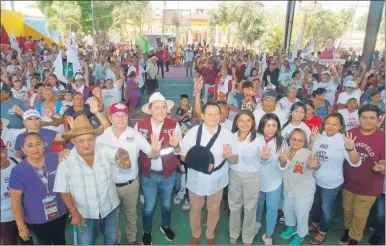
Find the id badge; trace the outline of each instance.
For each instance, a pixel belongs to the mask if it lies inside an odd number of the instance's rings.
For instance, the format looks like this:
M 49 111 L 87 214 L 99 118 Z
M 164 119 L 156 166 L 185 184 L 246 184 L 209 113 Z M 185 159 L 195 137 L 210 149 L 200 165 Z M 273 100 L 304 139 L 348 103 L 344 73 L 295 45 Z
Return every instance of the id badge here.
M 56 198 L 54 195 L 50 195 L 52 196 L 47 196 L 46 198 L 42 200 L 44 208 L 46 219 L 47 220 L 51 220 L 56 218 L 59 217 L 59 213 L 57 205 Z

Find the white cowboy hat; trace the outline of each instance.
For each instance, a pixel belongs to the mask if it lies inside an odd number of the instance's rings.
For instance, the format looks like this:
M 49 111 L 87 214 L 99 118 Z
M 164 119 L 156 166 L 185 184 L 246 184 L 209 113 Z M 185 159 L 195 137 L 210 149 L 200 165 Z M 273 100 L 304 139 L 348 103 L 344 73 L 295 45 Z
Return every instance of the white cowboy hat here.
M 143 110 L 141 111 L 147 114 L 151 114 L 150 109 L 149 107 L 152 102 L 157 101 L 164 101 L 168 104 L 167 105 L 168 110 L 171 110 L 173 108 L 174 104 L 174 102 L 170 100 L 166 100 L 164 96 L 159 92 L 155 92 L 150 96 L 149 101 L 149 102 L 143 105 L 141 109 Z

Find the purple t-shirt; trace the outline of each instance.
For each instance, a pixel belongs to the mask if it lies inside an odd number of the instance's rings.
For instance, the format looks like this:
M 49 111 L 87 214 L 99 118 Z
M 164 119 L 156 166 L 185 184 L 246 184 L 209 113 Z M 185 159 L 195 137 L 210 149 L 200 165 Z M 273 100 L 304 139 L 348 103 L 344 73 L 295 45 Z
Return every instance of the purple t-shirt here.
M 52 145 L 56 136 L 57 132 L 49 129 L 41 128 L 40 127 L 39 134 L 43 140 L 45 148 L 46 153 L 47 152 L 51 151 Z M 23 144 L 25 136 L 29 133 L 26 131 L 17 136 L 15 146 L 15 150 L 21 151 L 21 148 Z
M 55 219 L 47 220 L 46 218 L 42 199 L 43 201 L 47 196 L 47 190 L 36 170 L 25 158 L 22 162 L 15 166 L 11 173 L 9 184 L 9 188 L 11 189 L 23 191 L 22 204 L 25 221 L 29 224 L 43 224 Z M 59 213 L 59 218 L 69 212 L 68 211 L 63 201 L 60 193 L 53 193 L 53 189 L 58 163 L 58 154 L 45 152 L 44 155 L 48 179 L 48 188 L 50 195 L 54 195 L 56 198 L 57 206 Z

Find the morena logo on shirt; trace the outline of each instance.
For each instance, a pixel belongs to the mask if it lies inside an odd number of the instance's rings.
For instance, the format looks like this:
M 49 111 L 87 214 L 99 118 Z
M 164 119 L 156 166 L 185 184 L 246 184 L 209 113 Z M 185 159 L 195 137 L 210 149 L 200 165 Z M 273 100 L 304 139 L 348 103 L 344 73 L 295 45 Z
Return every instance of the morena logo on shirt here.
M 127 142 L 134 142 L 135 141 L 135 137 L 126 137 Z
M 320 148 L 327 149 L 328 149 L 329 145 L 328 147 L 328 144 L 322 144 L 321 143 Z

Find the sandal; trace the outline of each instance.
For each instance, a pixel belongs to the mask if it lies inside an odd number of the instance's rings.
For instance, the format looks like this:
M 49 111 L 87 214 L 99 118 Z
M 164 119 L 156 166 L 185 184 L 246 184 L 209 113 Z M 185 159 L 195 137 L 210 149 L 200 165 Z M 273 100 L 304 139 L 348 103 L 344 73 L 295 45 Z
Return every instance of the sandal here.
M 326 235 L 323 235 L 319 233 L 316 234 L 316 235 L 310 242 L 311 245 L 319 245 L 325 241 Z
M 313 223 L 308 226 L 309 233 L 315 233 L 319 232 L 319 226 L 315 226 Z
M 230 239 L 230 244 L 235 245 L 237 244 L 237 239 L 231 238 Z

